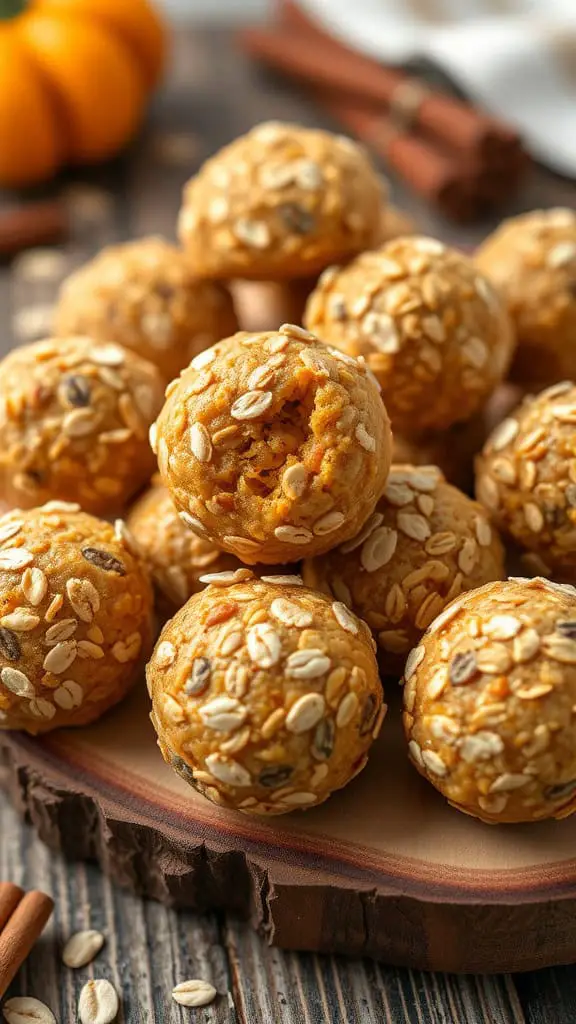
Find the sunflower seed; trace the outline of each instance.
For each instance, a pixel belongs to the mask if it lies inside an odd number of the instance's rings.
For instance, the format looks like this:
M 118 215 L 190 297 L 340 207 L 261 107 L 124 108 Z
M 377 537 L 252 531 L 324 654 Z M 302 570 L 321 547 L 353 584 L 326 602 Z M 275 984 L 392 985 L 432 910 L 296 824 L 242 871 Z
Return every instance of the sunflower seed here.
M 317 795 L 313 793 L 303 792 L 293 792 L 285 794 L 281 798 L 281 802 L 289 806 L 307 806 L 317 802 Z M 271 798 L 276 800 L 276 795 Z
M 281 656 L 281 643 L 278 634 L 269 623 L 258 623 L 247 632 L 247 645 L 248 653 L 252 661 L 262 669 L 267 669 L 277 664 Z
M 314 738 L 311 749 L 311 754 L 314 759 L 320 761 L 325 761 L 329 759 L 333 751 L 335 736 L 335 725 L 333 719 L 323 719 L 318 725 L 315 731 Z
M 122 562 L 109 553 L 100 549 L 90 547 L 86 547 L 81 550 L 82 555 L 86 561 L 108 572 L 115 572 L 122 576 L 126 576 L 126 569 Z
M 89 380 L 84 375 L 71 375 L 63 378 L 59 391 L 62 400 L 68 405 L 79 408 L 89 406 L 91 397 L 91 388 Z
M 77 646 L 75 641 L 71 640 L 58 643 L 48 652 L 43 662 L 43 667 L 45 671 L 50 672 L 56 675 L 60 674 L 70 667 L 76 658 L 77 654 Z
M 0 570 L 12 571 L 24 568 L 32 563 L 34 559 L 33 554 L 24 548 L 6 548 L 0 550 Z
M 292 733 L 299 734 L 309 730 L 315 726 L 323 716 L 325 709 L 325 699 L 321 694 L 313 693 L 308 693 L 299 698 L 291 707 L 286 717 L 285 724 L 287 730 Z
M 81 991 L 78 1006 L 78 1011 L 81 1024 L 112 1024 L 119 1012 L 119 1001 L 117 993 L 109 981 L 102 979 L 88 981 Z
M 210 463 L 213 451 L 210 435 L 206 427 L 201 423 L 195 422 L 190 429 L 190 444 L 191 452 L 198 461 L 202 463 Z
M 492 540 L 492 531 L 489 523 L 482 517 L 478 515 L 475 519 L 475 528 L 476 538 L 480 546 L 485 547 L 489 546 Z
M 243 787 L 252 785 L 252 779 L 250 774 L 242 765 L 232 760 L 225 760 L 217 752 L 206 757 L 205 763 L 208 770 L 216 779 L 224 783 L 233 787 Z
M 206 727 L 218 732 L 230 732 L 242 725 L 247 717 L 247 709 L 236 699 L 222 694 L 200 708 L 199 715 Z
M 474 651 L 467 651 L 456 654 L 450 663 L 449 672 L 449 678 L 451 683 L 455 686 L 459 686 L 470 682 L 474 677 L 480 671 L 476 659 L 476 655 Z
M 210 682 L 211 674 L 211 663 L 209 659 L 205 657 L 197 657 L 192 663 L 191 671 L 185 684 L 184 689 L 184 693 L 188 696 L 197 696 L 203 693 L 207 688 Z
M 408 745 L 408 750 L 411 757 L 419 766 L 423 767 L 422 753 L 421 749 L 419 745 L 416 741 L 412 739 Z
M 8 1024 L 56 1024 L 56 1018 L 50 1009 L 43 1003 L 32 997 L 23 996 L 10 999 L 2 1006 L 3 1016 Z
M 313 534 L 309 529 L 302 527 L 296 527 L 289 525 L 276 527 L 274 531 L 276 538 L 282 542 L 298 545 L 305 544 L 313 539 Z
M 188 1007 L 200 1007 L 208 1005 L 213 1002 L 217 994 L 217 990 L 207 981 L 200 979 L 191 979 L 178 984 L 172 991 L 172 998 L 180 1005 Z
M 235 419 L 243 421 L 255 419 L 267 410 L 273 402 L 273 394 L 269 391 L 253 390 L 247 392 L 239 397 L 233 404 L 230 410 L 230 415 Z
M 59 688 L 54 693 L 54 700 L 57 705 L 65 710 L 71 710 L 80 706 L 83 702 L 84 694 L 80 685 L 73 680 L 65 680 Z
M 491 793 L 509 792 L 523 787 L 530 781 L 529 777 L 524 775 L 512 773 L 504 773 L 495 780 L 491 785 L 489 791 Z
M 29 678 L 22 671 L 9 667 L 4 667 L 0 673 L 0 678 L 4 686 L 13 693 L 22 697 L 33 697 L 35 693 L 35 689 Z
M 524 514 L 527 525 L 532 532 L 538 533 L 544 528 L 544 517 L 539 507 L 533 503 L 527 503 L 524 508 Z
M 272 616 L 285 625 L 304 628 L 313 624 L 313 617 L 311 613 L 294 603 L 283 598 L 277 598 L 271 603 L 270 610 Z
M 423 645 L 420 645 L 412 650 L 409 655 L 406 662 L 404 672 L 404 677 L 405 681 L 410 680 L 422 662 L 425 656 L 425 649 Z
M 319 678 L 329 671 L 331 665 L 331 661 L 329 657 L 325 655 L 323 651 L 313 648 L 306 648 L 290 654 L 286 662 L 286 675 L 291 678 L 306 679 Z
M 67 581 L 66 588 L 68 598 L 73 609 L 82 621 L 89 623 L 93 620 L 95 614 L 99 611 L 100 605 L 100 596 L 97 590 L 88 579 L 72 578 Z
M 11 630 L 4 627 L 0 627 L 0 652 L 8 661 L 17 661 L 21 656 L 21 649 L 20 642 L 15 634 Z
M 421 755 L 422 761 L 424 765 L 431 773 L 442 777 L 446 775 L 448 771 L 448 769 L 445 763 L 437 753 L 431 750 L 422 750 Z
M 291 766 L 282 765 L 263 769 L 258 778 L 259 784 L 269 788 L 276 788 L 284 785 L 292 775 L 293 769 Z
M 357 694 L 353 692 L 348 692 L 343 698 L 339 704 L 336 716 L 336 726 L 339 728 L 344 728 L 352 721 L 359 707 L 359 700 Z
M 75 969 L 83 967 L 90 963 L 97 955 L 102 948 L 104 943 L 104 935 L 98 931 L 90 929 L 78 932 L 71 936 L 65 945 L 63 950 L 62 957 L 63 963 L 67 966 Z

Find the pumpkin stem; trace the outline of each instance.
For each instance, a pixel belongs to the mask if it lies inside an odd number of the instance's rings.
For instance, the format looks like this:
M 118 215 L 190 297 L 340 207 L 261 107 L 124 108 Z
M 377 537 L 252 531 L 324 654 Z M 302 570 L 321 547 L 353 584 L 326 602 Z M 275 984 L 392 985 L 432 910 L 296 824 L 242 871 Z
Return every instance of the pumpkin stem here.
M 23 13 L 27 5 L 27 0 L 0 0 L 0 20 L 7 20 L 17 17 Z

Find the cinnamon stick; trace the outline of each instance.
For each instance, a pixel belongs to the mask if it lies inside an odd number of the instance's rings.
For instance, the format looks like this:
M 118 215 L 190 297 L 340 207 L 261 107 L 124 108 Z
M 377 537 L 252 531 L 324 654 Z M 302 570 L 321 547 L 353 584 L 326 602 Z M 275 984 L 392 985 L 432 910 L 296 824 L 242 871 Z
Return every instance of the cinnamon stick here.
M 11 257 L 28 248 L 55 243 L 65 236 L 68 227 L 66 207 L 62 201 L 56 199 L 39 202 L 30 202 L 16 207 L 0 208 L 0 258 Z
M 24 891 L 13 883 L 7 882 L 5 883 L 0 883 L 0 933 L 24 895 Z
M 331 72 L 331 88 L 338 88 L 338 81 L 346 80 L 346 90 L 364 101 L 387 106 L 395 117 L 408 125 L 412 124 L 429 137 L 459 151 L 484 161 L 493 159 L 520 160 L 524 163 L 526 158 L 523 152 L 519 135 L 514 129 L 497 119 L 450 95 L 430 88 L 424 83 L 398 68 L 384 65 L 349 48 L 328 33 L 291 0 L 280 0 L 282 24 L 299 34 L 301 46 L 306 38 L 314 47 L 314 51 L 329 59 L 323 72 Z
M 24 962 L 44 928 L 52 912 L 54 904 L 49 896 L 39 891 L 31 891 L 22 896 L 0 931 L 0 997 L 4 994 L 17 972 Z

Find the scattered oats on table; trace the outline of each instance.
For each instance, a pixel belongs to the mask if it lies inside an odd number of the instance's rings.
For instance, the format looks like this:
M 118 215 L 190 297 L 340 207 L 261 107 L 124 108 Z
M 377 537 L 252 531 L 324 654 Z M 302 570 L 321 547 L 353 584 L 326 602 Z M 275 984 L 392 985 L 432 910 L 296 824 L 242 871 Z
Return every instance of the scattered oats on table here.
M 485 240 L 476 253 L 475 261 L 481 272 L 491 281 L 507 305 L 518 339 L 518 343 L 511 373 L 513 379 L 528 388 L 541 387 L 568 378 L 576 378 L 576 211 L 565 208 L 532 211 L 505 221 Z
M 13 350 L 0 364 L 0 502 L 6 507 L 33 507 L 51 499 L 79 502 L 84 510 L 98 514 L 110 515 L 114 509 L 121 509 L 130 498 L 152 476 L 155 461 L 149 445 L 148 430 L 162 403 L 162 381 L 155 366 L 115 344 L 95 342 L 88 338 L 74 337 L 65 339 L 49 339 Z
M 278 331 L 252 334 L 241 332 L 200 354 L 169 388 L 165 404 L 152 431 L 152 443 L 157 454 L 160 473 L 184 522 L 195 533 L 248 563 L 285 563 L 328 550 L 357 533 L 372 511 L 384 487 L 391 459 L 391 436 L 388 418 L 376 385 L 364 366 L 319 342 L 312 334 L 295 325 L 283 325 Z
M 492 432 L 476 462 L 476 494 L 502 532 L 509 536 L 526 552 L 522 559 L 528 571 L 548 576 L 553 575 L 568 582 L 576 582 L 576 385 L 568 380 L 551 386 L 536 396 L 529 396 L 505 419 Z
M 146 670 L 153 707 L 152 717 L 164 758 L 188 783 L 215 803 L 251 814 L 280 814 L 317 805 L 363 770 L 369 748 L 379 731 L 386 710 L 369 628 L 341 603 L 304 588 L 299 578 L 273 576 L 234 583 L 225 576 L 188 601 L 165 627 Z
M 70 275 L 62 284 L 54 318 L 54 331 L 62 336 L 85 335 L 102 342 L 114 342 L 132 350 L 155 365 L 168 383 L 195 355 L 238 328 L 231 297 L 224 285 L 196 279 L 191 270 L 189 262 L 180 250 L 157 237 L 146 238 L 104 248 L 96 257 Z
M 280 122 L 267 122 L 256 127 L 212 156 L 185 186 L 178 225 L 180 240 L 194 272 L 203 277 L 224 279 L 239 278 L 268 281 L 308 277 L 325 269 L 330 263 L 345 260 L 376 243 L 379 236 L 382 207 L 386 200 L 386 188 L 362 146 L 343 136 Z
M 514 335 L 504 305 L 469 257 L 432 238 L 414 236 L 395 239 L 375 251 L 363 253 L 343 269 L 329 268 L 321 277 L 307 304 L 304 323 L 326 342 L 352 357 L 363 357 L 379 381 L 394 430 L 409 436 L 430 430 L 444 430 L 456 422 L 466 420 L 476 413 L 506 374 L 513 353 Z
M 463 592 L 504 576 L 504 554 L 502 545 L 483 507 L 446 482 L 436 466 L 393 465 L 384 492 L 371 516 L 358 535 L 321 557 L 306 560 L 303 567 L 304 583 L 348 604 L 371 628 L 378 643 L 382 671 L 385 675 L 401 673 L 408 653 L 431 622 L 447 604 Z
M 414 765 L 456 808 L 489 822 L 528 822 L 552 817 L 563 818 L 576 810 L 576 589 L 537 577 L 490 583 L 457 599 L 432 622 L 419 645 L 409 654 L 404 675 L 404 722 L 409 754 Z
M 121 537 L 112 525 L 80 511 L 79 506 L 53 501 L 37 509 L 13 511 L 0 518 L 0 729 L 22 729 L 34 734 L 64 726 L 88 724 L 123 698 L 136 680 L 152 645 L 152 590 L 145 567 L 134 554 L 126 531 Z

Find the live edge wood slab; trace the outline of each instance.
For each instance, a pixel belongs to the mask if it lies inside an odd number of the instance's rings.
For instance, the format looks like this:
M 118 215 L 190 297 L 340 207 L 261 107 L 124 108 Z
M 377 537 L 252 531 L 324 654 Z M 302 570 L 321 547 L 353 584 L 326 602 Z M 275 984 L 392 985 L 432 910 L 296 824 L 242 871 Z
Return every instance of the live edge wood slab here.
M 269 820 L 252 818 L 219 809 L 195 793 L 162 762 L 149 719 L 144 685 L 123 704 L 88 729 L 58 731 L 40 739 L 0 732 L 0 751 L 7 766 L 12 797 L 46 843 L 73 859 L 96 859 L 115 880 L 142 894 L 176 906 L 201 910 L 224 909 L 247 918 L 272 942 L 285 948 L 368 955 L 399 965 L 454 972 L 518 971 L 576 960 L 576 820 L 525 826 L 487 826 L 452 810 L 407 763 L 397 716 L 393 707 L 367 769 L 348 787 L 317 810 Z

